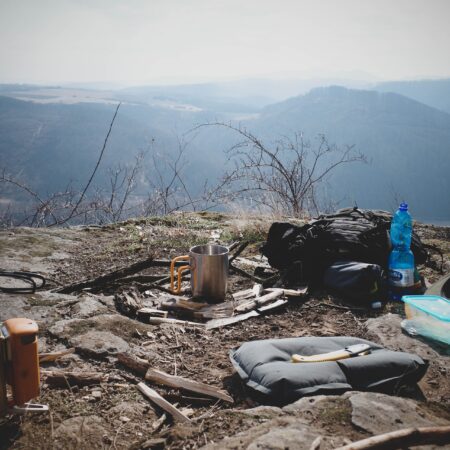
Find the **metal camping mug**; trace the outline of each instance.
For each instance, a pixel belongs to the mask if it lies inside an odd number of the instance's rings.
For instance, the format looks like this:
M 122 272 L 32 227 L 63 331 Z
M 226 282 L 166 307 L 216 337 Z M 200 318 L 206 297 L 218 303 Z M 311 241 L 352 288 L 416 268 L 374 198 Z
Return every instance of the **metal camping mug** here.
M 191 248 L 188 255 L 179 256 L 174 258 L 171 262 L 170 272 L 171 276 L 171 291 L 175 294 L 179 294 L 181 290 L 181 277 L 183 272 L 190 269 L 191 273 L 191 287 L 193 297 L 201 297 L 211 302 L 216 302 L 223 301 L 227 292 L 228 264 L 229 251 L 227 247 L 213 244 L 195 246 Z M 177 275 L 177 287 L 175 287 L 175 263 L 178 261 L 189 261 L 189 265 L 185 265 L 178 268 Z

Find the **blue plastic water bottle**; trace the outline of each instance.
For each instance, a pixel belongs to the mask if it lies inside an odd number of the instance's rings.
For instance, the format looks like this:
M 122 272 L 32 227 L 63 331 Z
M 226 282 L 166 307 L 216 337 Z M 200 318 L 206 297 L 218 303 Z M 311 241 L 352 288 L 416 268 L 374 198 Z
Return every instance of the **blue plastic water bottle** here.
M 392 248 L 396 248 L 409 249 L 411 244 L 412 230 L 412 220 L 411 216 L 408 211 L 408 205 L 405 203 L 401 203 L 398 210 L 397 210 L 392 219 L 390 231 L 390 236 L 391 240 Z
M 408 211 L 408 207 L 406 203 L 402 203 L 392 219 L 390 232 L 392 248 L 388 263 L 389 273 L 390 298 L 394 300 L 400 300 L 402 296 L 410 292 L 414 285 L 414 271 L 415 267 L 414 260 L 414 256 L 410 249 L 412 234 L 412 220 Z

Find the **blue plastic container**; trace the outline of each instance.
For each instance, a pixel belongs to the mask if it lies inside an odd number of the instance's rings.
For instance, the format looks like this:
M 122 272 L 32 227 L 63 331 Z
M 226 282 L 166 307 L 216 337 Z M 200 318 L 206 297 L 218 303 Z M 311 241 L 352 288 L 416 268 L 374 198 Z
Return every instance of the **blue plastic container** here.
M 421 335 L 438 341 L 450 345 L 450 301 L 443 297 L 431 295 L 410 295 L 401 297 L 405 305 L 405 312 L 407 319 L 402 322 L 402 326 L 409 334 L 416 335 Z

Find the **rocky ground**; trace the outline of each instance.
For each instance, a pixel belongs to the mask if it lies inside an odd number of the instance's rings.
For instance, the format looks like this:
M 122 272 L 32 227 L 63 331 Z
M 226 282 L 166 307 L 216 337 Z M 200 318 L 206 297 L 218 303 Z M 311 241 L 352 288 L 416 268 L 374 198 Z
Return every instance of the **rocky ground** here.
M 147 448 L 286 448 L 310 449 L 313 442 L 322 449 L 329 449 L 376 434 L 412 426 L 450 424 L 450 358 L 443 348 L 430 346 L 426 341 L 409 337 L 401 332 L 402 305 L 391 304 L 381 311 L 354 308 L 324 292 L 313 292 L 308 298 L 290 302 L 285 309 L 222 329 L 206 331 L 201 329 L 168 325 L 149 325 L 124 316 L 117 311 L 113 298 L 118 286 L 106 288 L 101 292 L 70 295 L 51 293 L 51 289 L 122 267 L 149 256 L 168 259 L 186 252 L 192 245 L 214 241 L 226 244 L 245 239 L 252 243 L 241 256 L 258 261 L 258 244 L 264 240 L 270 221 L 264 219 L 227 217 L 217 214 L 181 214 L 168 217 L 138 220 L 102 227 L 59 229 L 13 229 L 0 231 L 0 268 L 6 270 L 28 270 L 44 274 L 48 280 L 47 289 L 33 294 L 0 294 L 0 321 L 13 317 L 29 317 L 38 322 L 40 352 L 50 352 L 72 347 L 77 351 L 52 363 L 41 363 L 42 372 L 56 369 L 104 374 L 103 381 L 89 386 L 56 388 L 46 383 L 44 373 L 41 395 L 36 401 L 49 406 L 49 413 L 0 418 L 0 448 L 46 449 Z M 341 396 L 318 396 L 305 398 L 282 408 L 260 405 L 251 398 L 232 368 L 228 355 L 229 350 L 248 340 L 302 336 L 332 336 L 336 335 L 354 336 L 372 340 L 392 349 L 415 353 L 431 362 L 428 371 L 417 387 L 401 390 L 395 397 L 377 393 L 349 392 Z M 153 368 L 206 383 L 227 390 L 235 400 L 233 404 L 196 397 L 191 394 L 147 383 L 190 418 L 190 423 L 174 423 L 144 397 L 134 386 L 142 379 L 118 362 L 116 356 L 120 351 L 148 360 Z M 438 246 L 444 256 L 444 270 L 450 270 L 450 228 L 415 225 L 423 241 Z M 419 268 L 431 283 L 439 277 L 442 263 L 436 254 L 430 267 Z M 235 292 L 252 286 L 254 282 L 233 274 L 230 278 L 230 291 Z M 146 274 L 167 274 L 166 268 L 147 269 Z M 149 289 L 149 298 L 160 295 L 160 291 Z

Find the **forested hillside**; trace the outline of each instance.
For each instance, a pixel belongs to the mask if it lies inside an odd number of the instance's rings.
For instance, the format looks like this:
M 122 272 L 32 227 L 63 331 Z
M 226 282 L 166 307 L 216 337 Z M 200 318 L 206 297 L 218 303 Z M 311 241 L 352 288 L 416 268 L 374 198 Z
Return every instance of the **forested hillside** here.
M 348 89 L 340 87 L 315 88 L 307 94 L 261 108 L 230 101 L 220 110 L 214 110 L 214 102 L 205 99 L 202 105 L 199 96 L 187 98 L 185 91 L 179 98 L 172 90 L 172 97 L 162 97 L 159 89 L 157 93 L 138 89 L 105 94 L 107 102 L 94 102 L 66 103 L 22 101 L 9 97 L 0 97 L 0 166 L 9 173 L 20 177 L 42 195 L 63 189 L 70 182 L 79 187 L 85 183 L 97 159 L 115 109 L 114 103 L 120 98 L 123 102 L 112 131 L 105 154 L 95 180 L 95 186 L 107 187 L 109 182 L 107 169 L 129 163 L 141 150 L 160 161 L 174 160 L 181 142 L 188 142 L 183 158 L 183 177 L 190 191 L 198 191 L 207 179 L 210 183 L 219 178 L 226 168 L 226 151 L 239 137 L 231 130 L 210 126 L 189 132 L 195 126 L 209 122 L 221 121 L 245 127 L 269 145 L 281 136 L 292 136 L 298 131 L 314 145 L 317 134 L 325 134 L 329 141 L 343 148 L 349 144 L 368 158 L 368 164 L 355 163 L 338 168 L 324 185 L 321 194 L 326 202 L 333 201 L 345 205 L 357 203 L 361 207 L 392 209 L 401 198 L 408 201 L 415 216 L 424 220 L 450 220 L 450 203 L 443 200 L 450 190 L 447 164 L 450 147 L 450 115 L 432 107 L 398 94 Z M 155 159 L 148 157 L 140 181 L 140 192 L 147 190 Z M 2 185 L 2 198 L 20 198 L 15 190 Z

